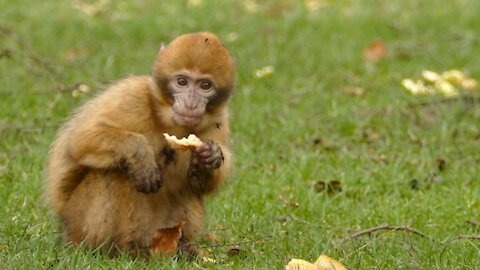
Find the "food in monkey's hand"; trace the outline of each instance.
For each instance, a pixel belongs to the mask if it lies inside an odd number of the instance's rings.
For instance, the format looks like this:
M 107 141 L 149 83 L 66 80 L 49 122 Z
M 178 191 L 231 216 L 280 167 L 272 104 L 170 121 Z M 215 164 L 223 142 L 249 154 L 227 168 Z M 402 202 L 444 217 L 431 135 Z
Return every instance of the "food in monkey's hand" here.
M 186 137 L 179 139 L 174 135 L 170 135 L 166 133 L 163 134 L 168 144 L 172 147 L 176 149 L 183 150 L 194 150 L 203 144 L 203 143 L 195 134 L 191 134 L 187 137 Z
M 180 239 L 182 236 L 182 229 L 185 224 L 184 220 L 176 224 L 172 227 L 168 228 L 158 229 L 152 241 L 150 249 L 151 253 L 169 256 L 175 256 L 179 243 Z

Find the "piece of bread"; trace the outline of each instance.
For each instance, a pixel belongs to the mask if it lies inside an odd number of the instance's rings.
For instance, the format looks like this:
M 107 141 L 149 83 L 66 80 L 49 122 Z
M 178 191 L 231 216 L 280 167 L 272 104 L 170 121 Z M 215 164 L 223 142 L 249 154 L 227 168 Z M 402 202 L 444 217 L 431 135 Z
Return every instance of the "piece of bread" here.
M 188 137 L 179 139 L 174 135 L 170 135 L 166 133 L 163 134 L 168 144 L 173 148 L 181 150 L 194 150 L 198 147 L 204 143 L 194 134 L 190 134 Z

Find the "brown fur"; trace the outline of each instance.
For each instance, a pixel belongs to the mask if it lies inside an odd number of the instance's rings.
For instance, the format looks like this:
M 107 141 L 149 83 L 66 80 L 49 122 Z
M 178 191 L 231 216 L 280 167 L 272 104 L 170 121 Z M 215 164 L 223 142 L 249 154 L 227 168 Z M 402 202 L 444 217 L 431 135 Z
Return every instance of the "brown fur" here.
M 217 190 L 227 176 L 231 166 L 231 156 L 229 148 L 229 129 L 226 99 L 207 111 L 199 124 L 192 128 L 177 125 L 172 119 L 172 102 L 166 94 L 165 83 L 174 71 L 185 69 L 209 75 L 219 84 L 219 91 L 228 96 L 233 89 L 235 77 L 234 65 L 228 52 L 214 35 L 209 33 L 197 33 L 181 36 L 159 52 L 152 76 L 138 76 L 125 79 L 110 87 L 78 109 L 71 118 L 60 130 L 50 150 L 47 170 L 46 193 L 49 204 L 60 218 L 67 240 L 75 244 L 83 243 L 92 248 L 103 244 L 126 251 L 136 248 L 148 248 L 158 229 L 167 228 L 185 220 L 183 238 L 190 242 L 202 228 L 203 216 L 203 196 Z M 225 162 L 204 179 L 192 179 L 188 174 L 191 158 L 190 151 L 175 151 L 167 146 L 163 133 L 184 137 L 193 132 L 204 142 L 211 140 L 220 146 Z M 136 190 L 125 170 L 125 164 L 137 164 L 146 168 L 157 165 L 163 178 L 163 186 L 154 193 L 143 193 Z M 141 172 L 149 175 L 147 169 Z

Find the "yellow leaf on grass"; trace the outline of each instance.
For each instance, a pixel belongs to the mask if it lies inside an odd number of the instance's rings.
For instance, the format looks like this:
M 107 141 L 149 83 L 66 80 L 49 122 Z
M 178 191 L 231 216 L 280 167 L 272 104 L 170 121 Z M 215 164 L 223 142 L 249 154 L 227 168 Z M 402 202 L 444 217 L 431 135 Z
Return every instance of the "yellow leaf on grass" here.
M 307 261 L 300 259 L 293 259 L 286 265 L 285 269 L 288 270 L 347 270 L 347 269 L 343 264 L 328 256 L 322 254 L 319 257 L 315 262 L 316 263 L 311 263 Z

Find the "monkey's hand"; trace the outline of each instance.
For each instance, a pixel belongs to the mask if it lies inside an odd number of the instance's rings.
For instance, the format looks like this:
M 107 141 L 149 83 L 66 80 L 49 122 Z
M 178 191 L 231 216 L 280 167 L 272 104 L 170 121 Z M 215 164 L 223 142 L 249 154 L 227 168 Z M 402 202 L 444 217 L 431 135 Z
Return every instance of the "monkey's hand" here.
M 219 168 L 224 161 L 224 157 L 221 149 L 219 145 L 211 141 L 207 141 L 195 149 L 192 153 L 192 157 L 191 164 L 198 169 L 202 169 L 205 171 L 211 171 Z
M 192 158 L 188 172 L 188 176 L 191 180 L 190 182 L 193 188 L 202 194 L 206 194 L 214 191 L 218 185 L 220 178 L 215 176 L 221 166 L 224 162 L 224 156 L 221 147 L 217 144 L 211 141 L 207 141 L 194 150 L 191 155 Z
M 163 179 L 161 175 L 160 171 L 155 161 L 150 159 L 148 153 L 143 153 L 137 152 L 132 158 L 131 160 L 127 161 L 127 172 L 132 180 L 133 184 L 137 191 L 145 193 L 153 193 L 157 191 L 163 184 Z

